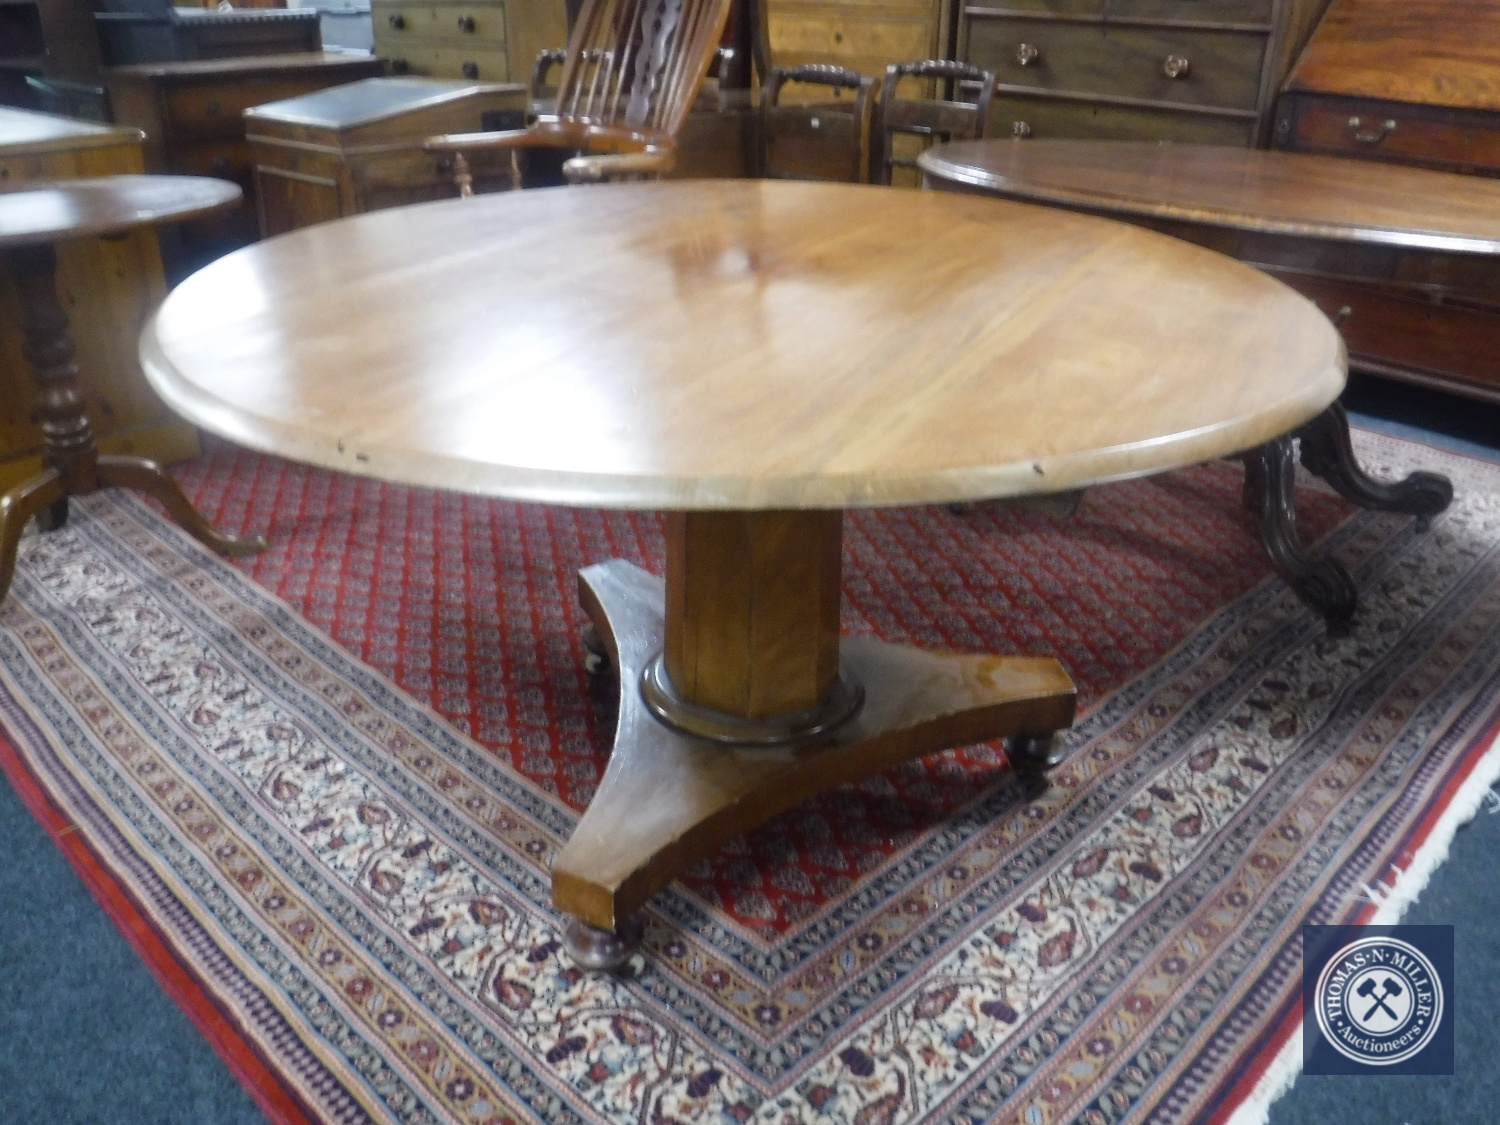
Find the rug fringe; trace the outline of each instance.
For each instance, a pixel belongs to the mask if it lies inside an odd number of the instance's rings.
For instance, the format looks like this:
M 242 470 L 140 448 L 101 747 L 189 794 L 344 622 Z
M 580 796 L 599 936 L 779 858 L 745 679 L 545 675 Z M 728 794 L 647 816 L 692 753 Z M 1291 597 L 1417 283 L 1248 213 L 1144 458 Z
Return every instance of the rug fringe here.
M 1434 824 L 1427 837 L 1391 886 L 1379 897 L 1377 911 L 1362 924 L 1395 925 L 1425 889 L 1437 868 L 1446 861 L 1456 831 L 1477 816 L 1500 777 L 1500 737 L 1496 737 Z M 1303 1035 L 1300 1021 L 1243 1103 L 1236 1107 L 1224 1125 L 1268 1125 L 1270 1106 L 1292 1089 L 1302 1070 Z

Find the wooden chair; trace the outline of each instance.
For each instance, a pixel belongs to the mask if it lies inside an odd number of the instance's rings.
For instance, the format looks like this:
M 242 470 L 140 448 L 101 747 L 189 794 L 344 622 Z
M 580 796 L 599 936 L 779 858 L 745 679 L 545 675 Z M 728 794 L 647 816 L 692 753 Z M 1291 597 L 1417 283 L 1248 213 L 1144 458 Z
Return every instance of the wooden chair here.
M 676 138 L 715 57 L 733 0 L 585 0 L 566 51 L 555 106 L 525 129 L 490 133 L 452 134 L 429 139 L 426 150 L 453 155 L 455 180 L 462 195 L 472 195 L 472 182 L 464 152 L 488 149 L 510 149 L 517 180 L 520 174 L 514 154 L 521 149 L 540 147 L 572 149 L 579 153 L 563 164 L 568 182 L 595 182 L 615 177 L 652 175 L 671 170 L 676 160 Z
M 760 176 L 771 178 L 859 182 L 864 179 L 864 141 L 874 80 L 847 68 L 816 64 L 790 68 L 772 67 L 760 95 Z M 787 82 L 830 87 L 836 94 L 843 89 L 856 91 L 849 101 L 826 101 L 789 105 L 780 104 L 780 95 Z
M 915 158 L 895 155 L 892 139 L 898 134 L 913 135 L 936 141 L 979 139 L 986 135 L 990 106 L 995 83 L 995 74 L 964 63 L 946 60 L 927 60 L 908 64 L 892 64 L 887 67 L 871 130 L 871 182 L 890 185 L 894 167 L 915 168 Z M 978 87 L 973 100 L 914 99 L 896 98 L 897 87 L 902 78 L 935 79 L 952 83 L 955 96 L 965 87 Z

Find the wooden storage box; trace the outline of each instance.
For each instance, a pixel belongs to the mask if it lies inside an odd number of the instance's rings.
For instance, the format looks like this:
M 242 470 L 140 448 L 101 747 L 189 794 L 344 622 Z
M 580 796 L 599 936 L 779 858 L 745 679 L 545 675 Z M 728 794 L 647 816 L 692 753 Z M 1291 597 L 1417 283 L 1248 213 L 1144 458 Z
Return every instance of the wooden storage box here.
M 58 249 L 58 294 L 68 311 L 87 412 L 103 452 L 131 453 L 167 462 L 194 456 L 198 452 L 197 431 L 171 414 L 146 383 L 137 358 L 139 333 L 167 293 L 155 233 L 141 229 L 118 239 L 78 239 Z M 143 170 L 141 132 L 8 108 L 0 108 L 0 183 L 17 186 L 33 181 L 139 173 Z M 23 353 L 18 301 L 8 276 L 0 272 L 0 492 L 41 470 L 42 435 L 29 417 L 34 392 Z
M 258 200 L 260 230 L 264 237 L 331 219 L 404 204 L 457 196 L 449 159 L 422 152 L 424 139 L 439 133 L 523 127 L 527 90 L 519 84 L 480 84 L 410 77 L 371 79 L 250 109 L 244 113 Z M 470 161 L 478 190 L 497 190 L 511 185 L 509 159 L 502 154 L 475 154 Z

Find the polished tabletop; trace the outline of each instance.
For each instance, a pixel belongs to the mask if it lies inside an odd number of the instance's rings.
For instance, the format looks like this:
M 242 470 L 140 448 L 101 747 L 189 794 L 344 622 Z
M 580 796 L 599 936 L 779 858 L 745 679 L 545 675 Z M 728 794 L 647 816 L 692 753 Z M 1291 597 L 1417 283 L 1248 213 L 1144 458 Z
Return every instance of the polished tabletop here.
M 114 234 L 144 226 L 196 218 L 227 208 L 241 200 L 241 188 L 225 180 L 201 177 L 144 175 L 126 175 L 51 182 L 28 182 L 16 189 L 0 189 L 0 248 Z
M 1008 138 L 936 146 L 919 157 L 919 167 L 928 177 L 1021 200 L 1088 209 L 1112 214 L 1193 222 L 1236 229 L 1366 244 L 1492 255 L 1500 252 L 1500 181 L 1371 161 L 1217 146 L 1095 141 L 1018 141 Z
M 854 185 L 720 179 L 534 190 L 390 209 L 303 229 L 225 256 L 176 288 L 142 337 L 141 356 L 152 385 L 183 417 L 236 442 L 314 464 L 413 485 L 578 505 L 690 509 L 826 508 L 932 502 L 1043 493 L 1158 471 L 1245 449 L 1298 427 L 1338 397 L 1346 375 L 1340 337 L 1312 304 L 1264 274 L 1209 251 L 1132 226 L 985 198 Z

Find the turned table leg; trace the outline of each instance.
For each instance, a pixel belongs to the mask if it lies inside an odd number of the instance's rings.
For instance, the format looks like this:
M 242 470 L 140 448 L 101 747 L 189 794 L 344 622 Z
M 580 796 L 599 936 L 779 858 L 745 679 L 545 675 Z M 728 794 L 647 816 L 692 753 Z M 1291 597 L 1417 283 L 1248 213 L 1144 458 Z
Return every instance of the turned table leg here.
M 1337 562 L 1308 549 L 1297 535 L 1294 491 L 1296 454 L 1294 442 L 1300 445 L 1300 460 L 1306 469 L 1329 483 L 1342 497 L 1366 509 L 1402 512 L 1415 515 L 1423 526 L 1452 502 L 1452 482 L 1437 473 L 1418 471 L 1395 483 L 1383 483 L 1367 475 L 1359 465 L 1352 447 L 1347 412 L 1337 401 L 1294 433 L 1272 441 L 1244 455 L 1246 470 L 1244 497 L 1275 570 L 1305 602 L 1322 612 L 1332 626 L 1348 620 L 1357 609 L 1357 591 L 1346 569 Z
M 842 514 L 835 512 L 680 513 L 669 517 L 666 580 L 618 559 L 579 572 L 580 599 L 598 634 L 588 640 L 618 671 L 621 702 L 613 752 L 598 791 L 552 868 L 554 905 L 573 917 L 565 943 L 579 965 L 606 969 L 625 959 L 640 928 L 636 914 L 650 898 L 700 856 L 817 793 L 918 756 L 996 738 L 1018 736 L 1013 747 L 1031 770 L 1060 760 L 1051 734 L 1072 724 L 1075 696 L 1072 682 L 1056 659 L 932 653 L 870 639 L 838 637 Z
M 100 455 L 84 407 L 66 314 L 56 294 L 56 252 L 50 244 L 12 248 L 0 255 L 0 262 L 13 278 L 20 298 L 23 349 L 37 387 L 33 417 L 42 432 L 47 466 L 40 474 L 10 489 L 0 499 L 0 598 L 5 597 L 12 579 L 21 532 L 27 519 L 36 517 L 43 530 L 53 530 L 67 522 L 67 498 L 115 485 L 133 487 L 159 499 L 178 523 L 213 550 L 243 556 L 266 548 L 262 539 L 237 540 L 220 535 L 193 508 L 173 479 L 156 463 L 140 458 Z

